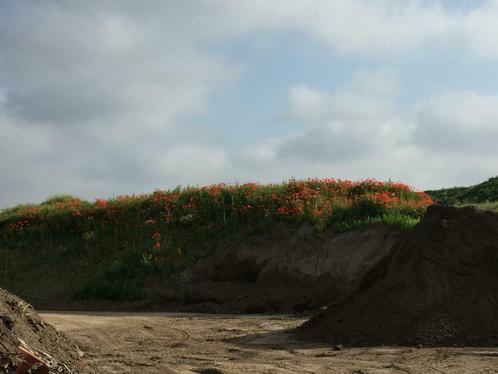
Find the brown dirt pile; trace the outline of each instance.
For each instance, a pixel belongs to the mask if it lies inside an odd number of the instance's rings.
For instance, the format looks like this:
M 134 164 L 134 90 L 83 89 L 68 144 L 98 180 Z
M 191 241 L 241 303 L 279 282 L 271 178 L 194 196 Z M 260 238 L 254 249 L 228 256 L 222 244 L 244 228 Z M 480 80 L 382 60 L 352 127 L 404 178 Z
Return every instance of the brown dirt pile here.
M 300 312 L 320 307 L 353 291 L 367 272 L 388 253 L 398 239 L 400 232 L 383 225 L 374 225 L 364 229 L 343 233 L 336 233 L 331 230 L 325 232 L 319 237 L 310 226 L 293 227 L 284 225 L 270 232 L 240 241 L 220 250 L 200 261 L 186 273 L 184 282 L 185 296 L 183 311 L 237 313 L 280 312 Z
M 498 346 L 498 215 L 469 208 L 456 208 L 441 206 L 431 206 L 420 224 L 405 234 L 388 255 L 371 270 L 361 282 L 360 289 L 342 302 L 333 305 L 298 329 L 298 335 L 306 339 L 319 340 L 350 345 L 382 345 L 473 346 Z
M 61 373 L 77 373 L 76 367 L 79 356 L 77 347 L 66 337 L 58 332 L 51 326 L 39 317 L 37 313 L 28 303 L 0 288 L 0 373 L 4 372 L 8 373 L 22 361 L 18 346 L 23 345 L 33 352 L 47 364 L 52 372 Z

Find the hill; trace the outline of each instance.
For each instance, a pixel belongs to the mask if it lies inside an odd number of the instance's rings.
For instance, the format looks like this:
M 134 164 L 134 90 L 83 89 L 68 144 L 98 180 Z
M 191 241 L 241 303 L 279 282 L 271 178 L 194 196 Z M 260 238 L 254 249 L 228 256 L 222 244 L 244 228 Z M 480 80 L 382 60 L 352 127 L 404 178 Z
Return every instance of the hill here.
M 228 247 L 232 244 L 281 227 L 311 227 L 318 237 L 325 231 L 342 232 L 377 223 L 403 228 L 415 225 L 432 201 L 426 193 L 413 191 L 410 187 L 400 183 L 386 183 L 370 180 L 356 182 L 327 179 L 311 179 L 304 181 L 291 180 L 280 184 L 264 185 L 255 184 L 233 185 L 220 184 L 204 187 L 191 187 L 136 196 L 120 196 L 107 200 L 99 199 L 89 202 L 65 196 L 37 205 L 23 205 L 0 211 L 0 279 L 2 286 L 40 307 L 59 308 L 66 302 L 82 302 L 86 300 L 127 301 L 131 309 L 137 301 L 155 304 L 161 300 L 185 295 L 181 286 L 182 274 L 200 259 Z
M 455 205 L 462 204 L 472 204 L 477 203 L 479 204 L 493 202 L 498 202 L 498 177 L 493 177 L 482 183 L 468 187 L 457 187 L 426 191 L 434 201 L 443 204 Z

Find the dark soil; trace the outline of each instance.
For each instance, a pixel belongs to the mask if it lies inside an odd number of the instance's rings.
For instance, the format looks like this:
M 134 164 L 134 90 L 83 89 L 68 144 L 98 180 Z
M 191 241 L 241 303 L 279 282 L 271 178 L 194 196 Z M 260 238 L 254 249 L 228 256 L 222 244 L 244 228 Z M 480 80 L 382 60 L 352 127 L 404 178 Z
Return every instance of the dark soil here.
M 498 214 L 480 211 L 473 208 L 455 208 L 443 206 L 431 206 L 422 222 L 403 236 L 388 255 L 371 270 L 362 281 L 359 290 L 343 301 L 330 305 L 327 310 L 307 322 L 297 330 L 298 336 L 304 339 L 356 346 L 387 345 L 458 346 L 498 346 Z
M 37 299 L 35 305 L 41 310 L 126 311 L 171 311 L 203 313 L 299 313 L 313 310 L 328 304 L 332 300 L 343 298 L 357 288 L 364 275 L 389 252 L 400 236 L 400 232 L 396 229 L 380 224 L 344 233 L 338 233 L 331 229 L 318 234 L 312 226 L 283 224 L 265 233 L 242 237 L 237 240 L 221 244 L 187 270 L 175 281 L 157 274 L 149 279 L 144 279 L 141 288 L 142 297 L 132 301 L 92 300 L 69 301 L 62 299 L 56 300 L 45 298 Z
M 331 300 L 340 299 L 357 288 L 362 277 L 379 261 L 388 253 L 399 237 L 399 232 L 384 225 L 374 225 L 367 228 L 345 233 L 336 233 L 330 229 L 318 237 L 312 227 L 306 226 L 295 227 L 283 226 L 270 232 L 235 243 L 226 248 L 218 250 L 213 254 L 202 260 L 184 274 L 184 306 L 179 309 L 183 311 L 197 312 L 249 313 L 300 312 L 311 310 L 326 305 Z
M 62 373 L 77 372 L 77 363 L 79 359 L 78 349 L 70 340 L 39 317 L 37 313 L 28 303 L 0 288 L 0 373 L 5 372 L 9 372 L 22 361 L 19 350 L 19 346 L 23 345 L 33 352 L 45 362 L 53 372 Z

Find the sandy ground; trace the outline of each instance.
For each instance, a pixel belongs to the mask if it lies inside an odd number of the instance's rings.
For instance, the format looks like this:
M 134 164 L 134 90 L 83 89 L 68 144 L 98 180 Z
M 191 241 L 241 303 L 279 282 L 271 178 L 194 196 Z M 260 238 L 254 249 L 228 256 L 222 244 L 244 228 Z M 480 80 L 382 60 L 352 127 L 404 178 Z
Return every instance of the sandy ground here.
M 388 347 L 335 349 L 331 346 L 303 343 L 295 340 L 285 330 L 301 324 L 303 319 L 286 316 L 241 316 L 157 313 L 51 313 L 40 313 L 47 321 L 76 341 L 85 353 L 84 364 L 87 371 L 94 373 L 309 373 L 348 373 L 352 374 L 407 373 L 498 373 L 498 348 L 443 348 L 435 349 Z

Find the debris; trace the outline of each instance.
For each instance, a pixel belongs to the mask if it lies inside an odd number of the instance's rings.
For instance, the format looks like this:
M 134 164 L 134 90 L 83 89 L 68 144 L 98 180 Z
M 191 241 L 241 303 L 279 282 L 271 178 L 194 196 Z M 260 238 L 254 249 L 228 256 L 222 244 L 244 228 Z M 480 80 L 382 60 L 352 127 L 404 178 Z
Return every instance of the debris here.
M 77 373 L 76 366 L 81 357 L 78 348 L 65 336 L 41 319 L 32 306 L 21 299 L 0 288 L 0 372 L 20 374 L 31 372 L 43 374 L 55 373 L 62 374 Z
M 20 353 L 22 357 L 22 363 L 15 369 L 15 374 L 23 374 L 28 373 L 29 370 L 36 366 L 36 372 L 40 374 L 49 374 L 48 366 L 45 363 L 45 362 L 27 347 L 22 344 L 19 348 Z

